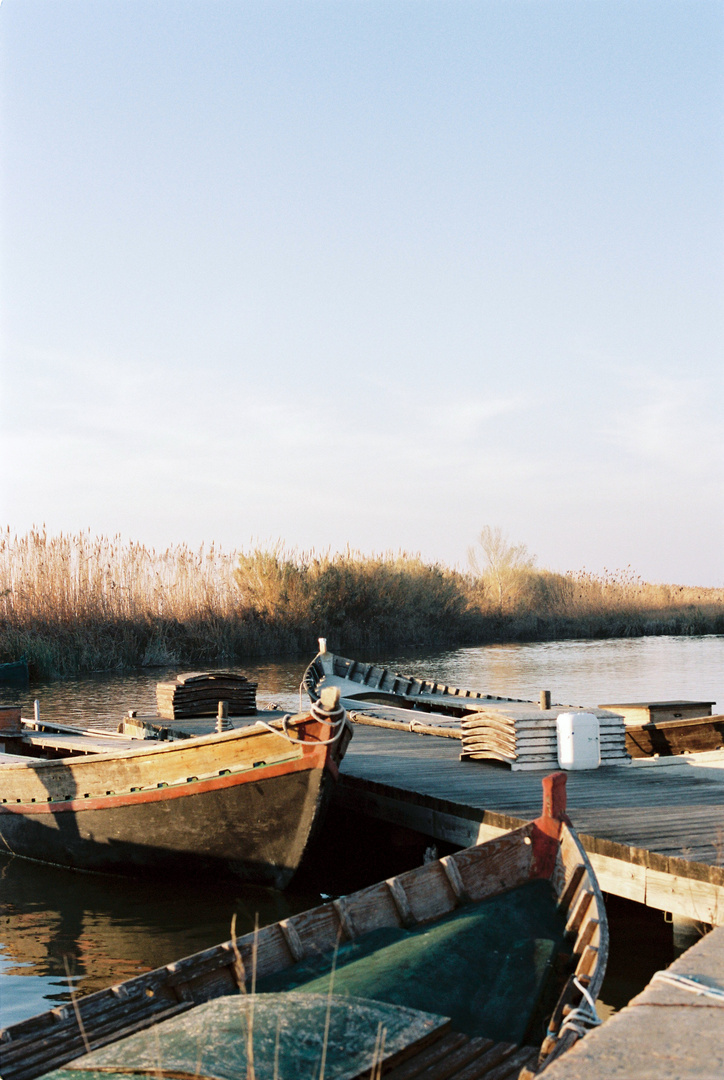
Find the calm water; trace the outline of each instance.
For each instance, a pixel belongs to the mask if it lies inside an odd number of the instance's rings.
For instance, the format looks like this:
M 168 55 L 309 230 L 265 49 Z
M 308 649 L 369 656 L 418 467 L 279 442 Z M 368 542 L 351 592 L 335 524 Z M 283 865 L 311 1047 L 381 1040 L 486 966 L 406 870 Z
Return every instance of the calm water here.
M 229 938 L 232 915 L 236 914 L 239 933 L 253 928 L 257 912 L 262 925 L 318 903 L 324 880 L 315 881 L 315 888 L 281 895 L 270 890 L 210 882 L 140 882 L 67 872 L 2 856 L 0 860 L 0 1027 L 70 999 L 71 984 L 82 994 L 98 989 Z M 724 712 L 724 636 L 698 638 L 658 638 L 477 647 L 444 652 L 385 656 L 391 668 L 455 685 L 536 700 L 541 689 L 549 689 L 558 703 L 592 705 L 611 702 L 684 698 L 715 701 Z M 155 683 L 178 673 L 176 668 L 34 685 L 29 692 L 0 691 L 0 703 L 20 702 L 25 716 L 32 716 L 32 700 L 38 697 L 43 718 L 113 730 L 129 708 L 155 713 Z M 670 961 L 670 934 L 659 914 L 621 901 L 612 908 L 612 955 L 603 1000 L 612 1008 L 619 1007 L 643 986 L 655 969 Z M 296 710 L 304 662 L 250 664 L 238 669 L 259 682 L 258 704 Z

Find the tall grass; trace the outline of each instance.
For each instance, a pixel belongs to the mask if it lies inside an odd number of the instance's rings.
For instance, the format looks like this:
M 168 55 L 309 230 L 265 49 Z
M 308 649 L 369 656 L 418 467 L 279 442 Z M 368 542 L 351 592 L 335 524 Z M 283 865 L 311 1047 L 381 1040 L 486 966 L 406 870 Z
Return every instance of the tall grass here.
M 486 577 L 485 571 L 465 573 L 405 553 L 365 556 L 350 550 L 337 554 L 301 553 L 281 547 L 228 554 L 213 545 L 194 551 L 182 544 L 160 552 L 116 538 L 94 537 L 87 533 L 51 536 L 37 529 L 21 537 L 0 533 L 0 662 L 27 656 L 34 676 L 70 675 L 91 671 L 169 664 L 202 665 L 237 662 L 249 657 L 310 654 L 319 635 L 328 637 L 331 648 L 350 654 L 375 653 L 394 648 L 449 646 L 486 641 L 618 636 L 633 634 L 724 632 L 724 590 L 646 584 L 629 571 L 596 575 L 585 572 L 565 575 L 521 567 L 502 598 L 499 578 Z
M 501 629 L 505 627 L 511 640 L 532 640 L 580 637 L 595 638 L 685 634 L 724 633 L 724 589 L 648 583 L 628 568 L 596 574 L 583 570 L 562 575 L 545 570 L 531 570 L 523 573 L 513 600 L 501 614 Z

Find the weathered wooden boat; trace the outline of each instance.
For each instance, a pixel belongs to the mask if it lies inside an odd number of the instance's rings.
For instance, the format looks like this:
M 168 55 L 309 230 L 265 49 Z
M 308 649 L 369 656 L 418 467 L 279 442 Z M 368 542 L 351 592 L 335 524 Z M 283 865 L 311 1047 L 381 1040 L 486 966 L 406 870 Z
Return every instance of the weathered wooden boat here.
M 713 701 L 670 700 L 651 702 L 628 702 L 604 705 L 600 707 L 619 713 L 625 721 L 626 750 L 632 758 L 653 757 L 664 757 L 714 751 L 724 749 L 724 715 L 712 715 Z
M 178 1078 L 311 1077 L 457 1080 L 533 1076 L 596 1023 L 594 1003 L 602 983 L 608 951 L 608 930 L 601 893 L 583 848 L 565 815 L 565 774 L 545 777 L 543 812 L 536 822 L 236 939 L 220 945 L 9 1027 L 0 1036 L 0 1068 L 4 1080 L 31 1080 L 54 1069 L 53 1080 L 99 1080 L 136 1074 Z
M 382 705 L 435 714 L 436 722 L 445 717 L 457 719 L 492 703 L 512 703 L 533 704 L 519 699 L 502 697 L 472 690 L 464 690 L 431 680 L 423 680 L 391 671 L 383 665 L 366 663 L 339 656 L 327 650 L 323 637 L 320 641 L 320 651 L 305 671 L 302 684 L 312 701 L 317 700 L 325 687 L 335 687 L 339 689 L 342 703 L 347 707 L 358 707 L 363 703 Z
M 190 863 L 227 870 L 244 879 L 283 888 L 289 883 L 318 824 L 352 732 L 334 691 L 306 712 L 268 722 L 259 720 L 241 728 L 177 741 L 153 742 L 21 719 L 19 710 L 0 709 L 0 845 L 8 853 L 64 866 L 104 872 L 165 871 L 175 868 L 188 869 Z
M 22 657 L 19 661 L 0 663 L 0 686 L 7 686 L 19 688 L 27 687 L 29 682 L 29 671 L 27 661 Z
M 328 687 L 337 688 L 353 722 L 461 739 L 461 759 L 499 762 L 515 770 L 545 770 L 558 767 L 557 718 L 562 711 L 594 713 L 598 721 L 601 767 L 629 764 L 623 718 L 602 707 L 582 710 L 577 707 L 551 705 L 550 694 L 543 693 L 539 702 L 497 696 L 477 691 L 455 688 L 437 682 L 398 674 L 381 665 L 363 663 L 329 653 L 324 639 L 320 639 L 320 651 L 306 670 L 302 684 L 313 702 Z
M 626 749 L 632 758 L 651 757 L 666 757 L 715 751 L 724 749 L 724 715 L 718 714 L 680 720 L 656 721 L 642 725 L 626 724 Z

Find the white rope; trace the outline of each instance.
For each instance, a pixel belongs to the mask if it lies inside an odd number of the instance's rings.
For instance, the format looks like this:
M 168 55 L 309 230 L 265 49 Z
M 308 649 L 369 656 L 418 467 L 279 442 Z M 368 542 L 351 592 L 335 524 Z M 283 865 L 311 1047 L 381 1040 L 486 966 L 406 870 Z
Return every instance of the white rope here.
M 583 1000 L 579 1006 L 571 1011 L 566 1017 L 561 1026 L 560 1031 L 561 1037 L 566 1030 L 573 1030 L 579 1037 L 583 1037 L 589 1029 L 599 1026 L 602 1022 L 596 1011 L 595 1003 L 587 989 L 575 976 L 572 983 L 582 994 Z
M 341 707 L 330 713 L 325 712 L 318 702 L 313 702 L 310 708 L 310 713 L 313 718 L 331 729 L 333 733 L 329 739 L 323 740 L 316 740 L 316 745 L 331 745 L 338 741 L 341 736 L 347 722 L 347 715 L 345 710 Z M 281 731 L 263 720 L 258 719 L 257 724 L 278 735 L 283 734 L 290 743 L 308 745 L 308 740 L 296 738 L 289 733 L 288 725 L 292 718 L 291 714 L 286 714 L 280 720 L 282 727 Z
M 415 718 L 410 720 L 408 725 L 410 732 L 414 733 L 417 732 L 424 732 L 430 730 L 433 725 L 421 721 Z
M 719 1003 L 724 1005 L 724 988 L 708 986 L 699 982 L 694 978 L 684 976 L 668 971 L 657 971 L 652 978 L 651 982 L 662 982 L 693 993 L 713 999 Z

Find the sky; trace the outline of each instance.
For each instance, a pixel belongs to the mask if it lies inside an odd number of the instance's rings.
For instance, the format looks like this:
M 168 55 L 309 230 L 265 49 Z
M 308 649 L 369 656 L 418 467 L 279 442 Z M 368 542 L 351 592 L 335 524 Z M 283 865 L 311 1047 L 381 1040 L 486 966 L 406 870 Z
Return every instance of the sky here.
M 724 318 L 724 4 L 707 0 L 193 0 L 5 0 L 0 7 L 1 210 L 0 523 L 18 534 L 43 523 L 50 533 L 89 531 L 160 546 L 216 542 L 228 550 L 275 543 L 298 549 L 417 552 L 425 559 L 465 567 L 468 548 L 485 525 L 498 526 L 554 570 L 631 568 L 647 580 L 724 586 Z

